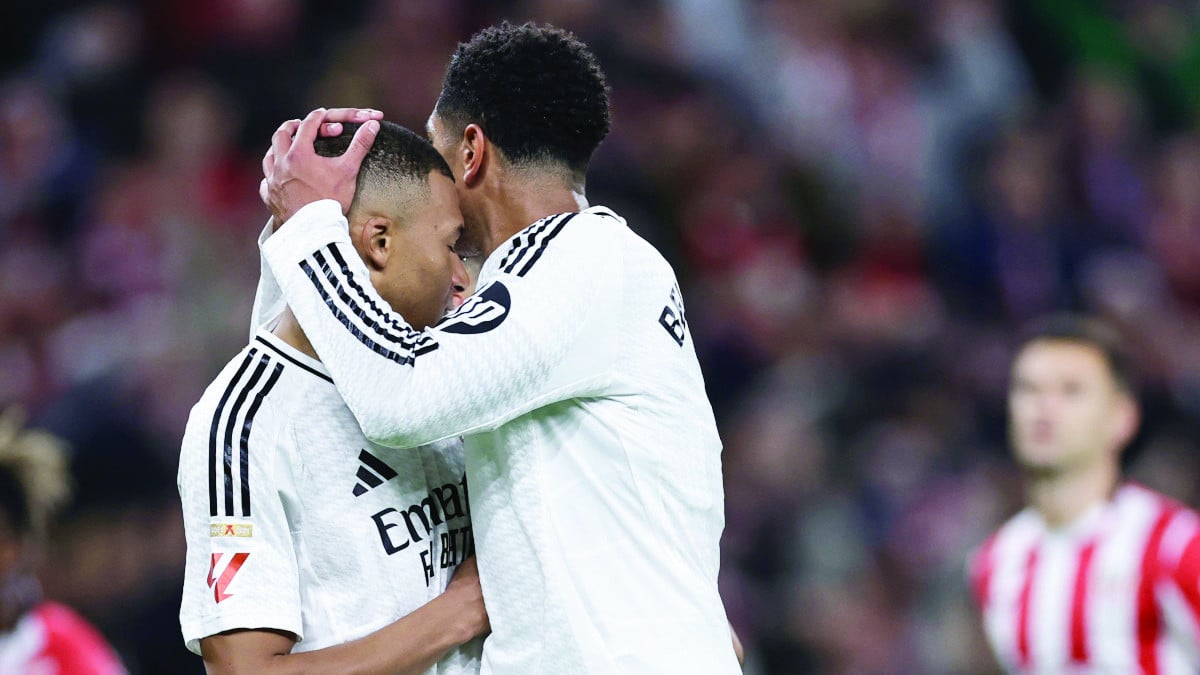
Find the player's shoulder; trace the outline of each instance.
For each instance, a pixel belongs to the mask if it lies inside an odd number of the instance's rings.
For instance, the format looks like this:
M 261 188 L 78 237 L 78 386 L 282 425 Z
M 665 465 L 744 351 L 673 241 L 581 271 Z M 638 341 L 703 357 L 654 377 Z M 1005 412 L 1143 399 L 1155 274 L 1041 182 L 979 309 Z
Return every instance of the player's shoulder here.
M 185 434 L 184 449 L 197 443 L 204 445 L 217 428 L 231 428 L 232 424 L 246 424 L 252 421 L 257 435 L 261 437 L 263 432 L 278 431 L 305 417 L 296 415 L 299 408 L 307 407 L 308 392 L 315 390 L 334 392 L 332 379 L 319 362 L 290 347 L 268 332 L 260 330 L 249 343 L 223 367 L 191 410 Z
M 524 277 L 548 260 L 574 266 L 597 262 L 619 251 L 622 239 L 631 234 L 624 220 L 610 209 L 598 206 L 575 212 L 557 213 L 540 219 L 514 235 L 498 249 L 498 271 L 502 274 Z
M 1127 482 L 1119 487 L 1114 500 L 1120 513 L 1129 518 L 1154 523 L 1161 522 L 1163 526 L 1176 522 L 1200 525 L 1196 511 L 1181 501 L 1141 484 L 1134 482 Z
M 974 555 L 989 555 L 995 557 L 1004 555 L 1011 550 L 1024 548 L 1026 544 L 1035 540 L 1046 530 L 1044 522 L 1034 509 L 1026 507 L 1011 516 L 992 532 L 990 536 L 975 550 Z

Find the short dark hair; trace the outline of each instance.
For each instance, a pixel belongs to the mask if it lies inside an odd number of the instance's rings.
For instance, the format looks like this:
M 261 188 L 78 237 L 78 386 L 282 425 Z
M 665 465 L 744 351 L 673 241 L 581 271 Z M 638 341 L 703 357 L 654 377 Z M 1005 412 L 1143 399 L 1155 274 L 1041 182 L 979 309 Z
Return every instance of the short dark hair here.
M 1136 369 L 1126 341 L 1120 330 L 1110 323 L 1097 317 L 1067 312 L 1060 312 L 1036 319 L 1027 324 L 1020 333 L 1017 354 L 1033 343 L 1041 341 L 1063 341 L 1077 343 L 1095 348 L 1104 356 L 1113 378 L 1119 388 L 1132 395 L 1136 394 L 1138 386 Z
M 548 161 L 561 163 L 582 176 L 593 153 L 610 129 L 609 95 L 604 75 L 593 53 L 571 33 L 552 26 L 527 23 L 518 26 L 505 22 L 476 33 L 468 42 L 459 44 L 447 67 L 443 87 L 435 109 L 438 116 L 458 132 L 468 124 L 477 123 L 512 164 Z
M 380 186 L 412 179 L 424 181 L 431 172 L 439 172 L 454 181 L 453 175 L 445 160 L 426 138 L 394 122 L 382 121 L 374 143 L 364 158 L 356 181 L 356 197 L 365 184 Z M 314 147 L 318 155 L 332 157 L 344 154 L 360 124 L 356 123 L 344 123 L 341 135 L 334 137 L 320 137 L 315 140 Z

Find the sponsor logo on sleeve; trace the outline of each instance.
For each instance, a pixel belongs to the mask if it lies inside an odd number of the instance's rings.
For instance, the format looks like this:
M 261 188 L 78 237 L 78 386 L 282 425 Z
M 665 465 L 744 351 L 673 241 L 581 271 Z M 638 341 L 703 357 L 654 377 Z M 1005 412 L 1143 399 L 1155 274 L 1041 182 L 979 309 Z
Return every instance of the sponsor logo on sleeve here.
M 228 554 L 224 553 L 212 553 L 210 568 L 207 581 L 207 585 L 214 590 L 214 602 L 219 603 L 233 596 L 227 589 L 250 554 L 246 552 Z
M 253 536 L 253 525 L 246 523 L 218 523 L 210 525 L 210 537 L 214 538 L 221 537 L 229 537 L 248 538 Z

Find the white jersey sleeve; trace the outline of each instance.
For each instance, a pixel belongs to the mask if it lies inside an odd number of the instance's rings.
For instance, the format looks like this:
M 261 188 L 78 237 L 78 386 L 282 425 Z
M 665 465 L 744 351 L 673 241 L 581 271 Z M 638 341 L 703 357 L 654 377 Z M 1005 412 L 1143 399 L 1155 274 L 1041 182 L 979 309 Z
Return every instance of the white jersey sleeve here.
M 368 281 L 368 271 L 351 245 L 345 220 L 336 201 L 326 200 L 305 206 L 263 245 L 264 256 L 286 299 L 368 438 L 386 446 L 411 447 L 451 436 L 491 430 L 516 417 L 556 401 L 601 394 L 612 395 L 611 368 L 618 356 L 619 329 L 613 319 L 620 314 L 619 250 L 586 221 L 600 217 L 589 213 L 564 213 L 541 220 L 515 236 L 485 263 L 477 292 L 454 313 L 432 328 L 417 332 L 387 306 Z
M 276 629 L 303 638 L 298 564 L 290 533 L 297 525 L 288 521 L 283 501 L 298 499 L 288 461 L 294 447 L 287 424 L 268 397 L 278 382 L 282 367 L 257 348 L 247 348 L 224 369 L 192 410 L 182 444 L 178 477 L 187 544 L 183 598 L 180 619 L 187 648 L 199 654 L 199 639 L 231 629 Z
M 254 299 L 249 332 L 252 341 L 257 330 L 265 327 L 276 319 L 285 310 L 286 304 L 281 289 L 265 259 L 261 254 L 263 245 L 272 234 L 273 228 L 273 220 L 268 220 L 258 238 L 258 244 L 260 251 L 260 276 Z

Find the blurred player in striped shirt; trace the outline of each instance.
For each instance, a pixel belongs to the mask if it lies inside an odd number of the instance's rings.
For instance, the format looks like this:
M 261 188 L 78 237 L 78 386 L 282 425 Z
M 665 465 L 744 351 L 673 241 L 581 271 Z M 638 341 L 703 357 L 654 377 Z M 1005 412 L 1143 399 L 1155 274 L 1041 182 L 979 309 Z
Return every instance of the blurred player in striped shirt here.
M 1141 673 L 1147 675 L 1200 672 L 1197 648 L 1200 611 L 1200 523 L 1195 512 L 1144 487 L 1121 480 L 1119 455 L 1137 432 L 1140 417 L 1129 357 L 1116 330 L 1098 320 L 1071 315 L 1054 315 L 1034 325 L 1023 340 L 1012 367 L 1009 396 L 1010 440 L 1026 481 L 1027 507 L 1002 526 L 969 560 L 969 573 L 987 637 L 1000 665 L 1011 673 Z

